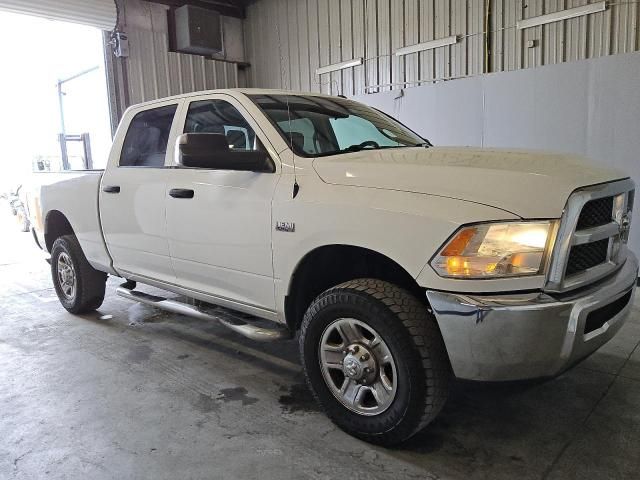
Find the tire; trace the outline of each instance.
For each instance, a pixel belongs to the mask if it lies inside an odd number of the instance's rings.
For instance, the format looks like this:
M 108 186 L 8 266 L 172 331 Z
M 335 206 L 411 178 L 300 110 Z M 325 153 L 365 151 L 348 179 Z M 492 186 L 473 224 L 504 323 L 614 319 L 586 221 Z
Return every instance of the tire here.
M 343 283 L 324 292 L 316 298 L 304 315 L 299 341 L 300 353 L 308 384 L 321 408 L 336 425 L 348 433 L 371 443 L 389 446 L 403 442 L 428 425 L 438 414 L 444 405 L 448 394 L 452 373 L 445 346 L 435 319 L 425 305 L 406 291 L 390 283 L 375 279 L 358 279 Z M 363 340 L 350 347 L 352 351 L 338 350 L 346 346 L 344 330 L 363 335 Z M 339 388 L 360 393 L 352 397 L 360 400 L 352 402 L 339 392 Z M 350 377 L 354 372 L 362 374 L 363 378 Z M 390 352 L 392 362 L 383 365 Z M 376 343 L 375 335 L 381 340 L 375 348 L 370 346 Z M 374 393 L 381 391 L 380 384 L 388 395 Z M 354 365 L 353 350 L 358 360 Z
M 75 314 L 85 313 L 96 309 L 103 303 L 105 292 L 107 275 L 93 268 L 88 262 L 75 235 L 67 235 L 57 238 L 53 245 L 51 253 L 51 270 L 54 287 L 61 304 L 69 312 Z M 60 270 L 70 271 L 64 267 L 69 265 L 74 279 L 74 288 L 69 288 L 70 282 L 63 284 L 63 278 L 70 279 L 69 275 L 64 275 Z

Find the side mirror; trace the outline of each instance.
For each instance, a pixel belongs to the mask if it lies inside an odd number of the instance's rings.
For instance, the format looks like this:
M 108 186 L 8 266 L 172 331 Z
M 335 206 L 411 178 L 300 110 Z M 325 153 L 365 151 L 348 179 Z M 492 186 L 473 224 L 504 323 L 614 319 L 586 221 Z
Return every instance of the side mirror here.
M 274 166 L 266 151 L 256 150 L 235 150 L 229 148 L 227 138 L 224 134 L 210 133 L 187 133 L 179 136 L 176 142 L 176 160 L 179 165 L 186 167 L 223 170 L 229 170 L 263 172 L 274 172 Z

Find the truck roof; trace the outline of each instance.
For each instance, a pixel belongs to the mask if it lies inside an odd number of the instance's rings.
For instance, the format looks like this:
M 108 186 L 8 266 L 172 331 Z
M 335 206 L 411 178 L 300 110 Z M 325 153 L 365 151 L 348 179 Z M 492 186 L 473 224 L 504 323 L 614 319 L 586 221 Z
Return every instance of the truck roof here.
M 243 88 L 232 88 L 228 89 L 218 89 L 198 91 L 180 94 L 156 99 L 131 105 L 129 108 L 137 108 L 142 106 L 151 105 L 158 102 L 175 99 L 178 100 L 195 96 L 210 94 L 218 94 L 222 93 L 231 94 L 237 93 L 249 95 L 258 95 L 262 94 L 273 95 L 293 95 L 316 96 L 326 97 L 330 98 L 335 96 L 314 92 L 302 92 L 278 89 Z

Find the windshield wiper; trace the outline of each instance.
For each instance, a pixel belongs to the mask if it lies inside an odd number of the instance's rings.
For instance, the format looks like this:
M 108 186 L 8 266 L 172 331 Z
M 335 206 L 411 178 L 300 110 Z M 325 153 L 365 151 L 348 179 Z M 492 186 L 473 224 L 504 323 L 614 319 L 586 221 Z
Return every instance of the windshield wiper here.
M 358 145 L 353 145 L 348 147 L 341 150 L 341 152 L 358 152 L 367 149 L 378 149 L 381 147 L 362 147 Z
M 367 141 L 360 144 L 355 144 L 345 148 L 335 153 L 353 152 L 357 152 L 368 149 L 372 150 L 385 149 L 397 148 L 416 147 L 422 147 L 427 148 L 433 146 L 427 139 L 425 142 L 414 144 L 383 145 L 380 145 L 375 142 L 371 141 Z
M 341 150 L 343 152 L 356 152 L 361 151 L 365 149 L 378 149 L 382 148 L 377 142 L 373 141 L 365 141 L 359 144 L 354 144 Z

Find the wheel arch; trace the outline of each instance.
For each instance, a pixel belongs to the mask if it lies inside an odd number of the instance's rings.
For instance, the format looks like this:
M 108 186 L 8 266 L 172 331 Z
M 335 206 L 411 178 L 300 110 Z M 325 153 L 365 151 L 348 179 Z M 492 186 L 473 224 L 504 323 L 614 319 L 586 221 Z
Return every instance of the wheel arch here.
M 313 300 L 323 291 L 342 282 L 359 278 L 374 278 L 396 284 L 410 292 L 421 302 L 427 303 L 424 289 L 418 285 L 415 279 L 406 269 L 393 259 L 381 253 L 364 247 L 344 244 L 332 244 L 317 247 L 304 255 L 297 264 L 291 277 L 284 307 L 287 326 L 294 332 L 299 329 L 304 313 Z
M 51 210 L 46 214 L 44 226 L 44 232 L 45 246 L 47 251 L 50 252 L 56 239 L 65 235 L 75 235 L 73 228 L 65 215 L 58 210 Z

